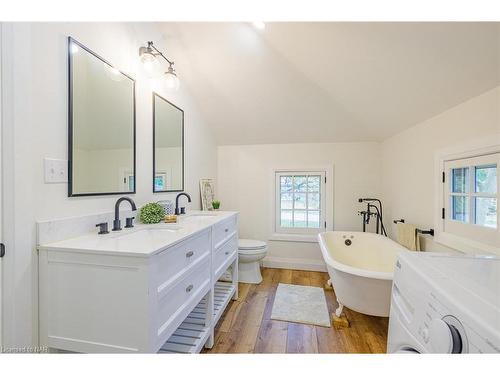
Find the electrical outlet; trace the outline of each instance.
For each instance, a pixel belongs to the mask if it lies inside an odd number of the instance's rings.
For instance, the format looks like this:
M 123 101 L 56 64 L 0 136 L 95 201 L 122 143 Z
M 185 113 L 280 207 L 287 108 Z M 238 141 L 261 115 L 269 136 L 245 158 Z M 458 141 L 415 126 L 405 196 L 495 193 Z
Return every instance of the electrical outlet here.
M 45 183 L 68 183 L 68 164 L 67 160 L 46 158 L 44 160 L 44 167 Z

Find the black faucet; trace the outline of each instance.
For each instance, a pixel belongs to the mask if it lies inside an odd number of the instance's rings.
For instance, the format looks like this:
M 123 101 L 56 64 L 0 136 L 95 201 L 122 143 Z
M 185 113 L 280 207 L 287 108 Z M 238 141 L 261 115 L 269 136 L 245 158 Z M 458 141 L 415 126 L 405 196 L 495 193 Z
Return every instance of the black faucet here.
M 186 196 L 188 200 L 188 202 L 191 202 L 191 198 L 190 195 L 184 192 L 180 192 L 176 197 L 176 204 L 175 213 L 176 215 L 185 214 L 185 207 L 181 207 L 183 208 L 179 209 L 179 198 L 182 196 Z
M 119 217 L 119 209 L 121 202 L 125 201 L 129 202 L 131 206 L 133 211 L 136 211 L 136 207 L 135 203 L 131 198 L 127 197 L 120 197 L 115 204 L 115 218 L 113 222 L 113 231 L 118 231 L 122 229 L 121 227 L 121 223 Z M 127 218 L 127 226 L 125 227 L 133 227 L 131 218 Z
M 387 236 L 387 234 L 383 222 L 382 203 L 379 199 L 373 198 L 359 198 L 358 201 L 360 203 L 367 202 L 367 211 L 361 211 L 360 213 L 363 217 L 363 233 L 366 229 L 366 225 L 369 224 L 370 218 L 371 216 L 375 216 L 376 220 L 376 233 Z M 370 210 L 373 208 L 375 211 Z

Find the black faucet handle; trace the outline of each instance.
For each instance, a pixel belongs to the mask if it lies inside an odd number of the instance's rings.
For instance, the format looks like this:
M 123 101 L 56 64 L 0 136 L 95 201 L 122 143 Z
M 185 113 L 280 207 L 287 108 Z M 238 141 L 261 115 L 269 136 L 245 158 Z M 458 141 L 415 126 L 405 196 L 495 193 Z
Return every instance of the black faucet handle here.
M 134 227 L 133 222 L 133 220 L 136 218 L 134 217 L 128 217 L 130 218 L 126 218 L 126 223 L 125 228 L 132 228 Z
M 123 229 L 121 227 L 121 223 L 120 219 L 117 219 L 113 220 L 113 229 L 111 230 L 115 231 L 119 231 Z
M 186 207 L 181 207 L 180 210 L 180 214 L 182 215 L 186 214 Z
M 99 231 L 98 234 L 107 234 L 109 233 L 108 228 L 108 224 L 109 223 L 106 222 L 102 223 L 96 224 L 96 227 L 99 227 Z

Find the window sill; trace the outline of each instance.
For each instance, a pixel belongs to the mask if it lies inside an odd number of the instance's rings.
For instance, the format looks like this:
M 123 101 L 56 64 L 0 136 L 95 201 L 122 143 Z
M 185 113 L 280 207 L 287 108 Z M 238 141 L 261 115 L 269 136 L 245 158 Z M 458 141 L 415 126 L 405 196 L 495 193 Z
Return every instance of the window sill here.
M 270 235 L 269 241 L 276 241 L 297 242 L 318 243 L 317 234 L 294 234 L 278 233 L 274 233 Z
M 448 247 L 466 254 L 476 255 L 479 254 L 491 254 L 500 255 L 500 249 L 486 244 L 480 243 L 476 241 L 461 237 L 455 235 L 450 233 L 445 232 L 441 232 L 436 234 L 434 241 L 437 243 Z

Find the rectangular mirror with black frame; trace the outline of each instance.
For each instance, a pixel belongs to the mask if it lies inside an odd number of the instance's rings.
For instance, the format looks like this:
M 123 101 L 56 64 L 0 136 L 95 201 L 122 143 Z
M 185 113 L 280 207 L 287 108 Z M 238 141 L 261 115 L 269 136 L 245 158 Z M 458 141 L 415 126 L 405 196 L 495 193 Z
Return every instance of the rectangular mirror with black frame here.
M 136 122 L 135 117 L 135 81 L 73 38 L 68 37 L 69 84 L 69 196 L 85 196 L 136 193 L 135 145 Z
M 178 192 L 184 190 L 184 111 L 168 101 L 156 93 L 153 93 L 153 192 Z

